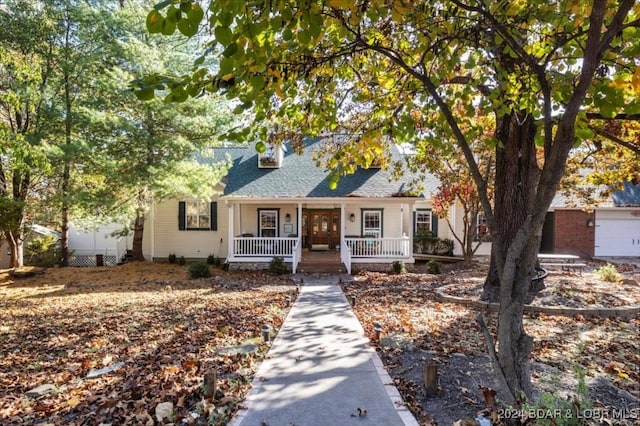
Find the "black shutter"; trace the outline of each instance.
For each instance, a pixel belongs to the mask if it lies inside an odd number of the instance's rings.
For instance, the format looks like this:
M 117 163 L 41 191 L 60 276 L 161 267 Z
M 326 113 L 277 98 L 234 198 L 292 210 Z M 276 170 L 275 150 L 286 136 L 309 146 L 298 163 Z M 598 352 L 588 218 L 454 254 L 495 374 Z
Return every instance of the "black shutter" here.
M 186 206 L 184 201 L 180 201 L 179 203 L 178 220 L 178 229 L 181 230 L 185 230 L 186 228 Z
M 210 203 L 210 230 L 215 231 L 217 231 L 217 201 L 216 203 L 215 201 Z
M 438 235 L 438 216 L 432 213 L 431 217 L 431 221 L 432 233 L 433 237 L 437 237 Z
M 413 235 L 416 236 L 417 230 L 417 222 L 416 224 L 417 216 L 417 212 L 415 211 L 413 211 L 413 220 L 412 224 L 413 228 Z

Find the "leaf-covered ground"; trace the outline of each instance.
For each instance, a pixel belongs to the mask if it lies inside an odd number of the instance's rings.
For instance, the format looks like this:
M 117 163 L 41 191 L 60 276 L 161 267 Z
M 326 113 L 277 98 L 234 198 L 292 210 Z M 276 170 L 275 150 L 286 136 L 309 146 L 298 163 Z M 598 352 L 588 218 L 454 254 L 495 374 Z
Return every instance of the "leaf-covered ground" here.
M 46 270 L 44 274 L 27 278 L 13 278 L 5 272 L 0 273 L 0 425 L 45 423 L 70 425 L 91 424 L 154 424 L 158 403 L 172 402 L 174 407 L 168 419 L 177 423 L 186 418 L 192 424 L 225 424 L 247 392 L 258 362 L 268 348 L 261 341 L 261 326 L 266 323 L 279 328 L 287 312 L 285 296 L 294 290 L 294 284 L 289 278 L 256 272 L 226 272 L 215 269 L 213 278 L 190 280 L 185 266 L 138 262 L 110 268 L 71 268 Z M 218 391 L 214 398 L 203 398 L 203 373 L 214 368 L 218 374 Z M 219 349 L 249 343 L 258 345 L 258 354 L 225 356 L 215 354 Z M 37 398 L 26 397 L 24 393 L 42 384 L 54 385 L 54 391 Z M 91 379 L 85 378 L 90 371 L 117 365 L 123 365 L 114 371 Z
M 435 289 L 461 279 L 483 279 L 484 269 L 480 268 L 460 272 L 450 271 L 442 275 L 414 274 L 391 275 L 379 273 L 362 273 L 344 287 L 347 294 L 356 296 L 355 311 L 370 338 L 375 341 L 374 322 L 382 323 L 384 337 L 395 336 L 377 349 L 406 402 L 423 424 L 451 425 L 453 421 L 467 417 L 474 418 L 486 405 L 480 388 L 494 386 L 485 343 L 475 320 L 477 312 L 460 305 L 435 301 Z M 563 395 L 576 391 L 578 384 L 574 371 L 580 365 L 590 386 L 590 396 L 597 411 L 588 412 L 608 415 L 620 407 L 627 423 L 615 422 L 611 424 L 637 424 L 640 411 L 638 404 L 640 376 L 640 319 L 615 319 L 551 316 L 539 314 L 526 316 L 525 329 L 535 337 L 532 377 L 538 390 Z M 549 275 L 547 286 L 551 293 L 557 284 L 566 292 L 574 286 L 578 292 L 594 279 L 591 274 L 572 275 L 559 272 Z M 437 364 L 439 369 L 439 390 L 436 396 L 427 397 L 423 387 L 424 364 Z M 621 288 L 599 281 L 592 291 L 615 294 Z M 630 286 L 624 289 L 628 298 L 636 299 L 640 294 L 640 286 Z M 485 314 L 489 328 L 495 332 L 496 314 Z

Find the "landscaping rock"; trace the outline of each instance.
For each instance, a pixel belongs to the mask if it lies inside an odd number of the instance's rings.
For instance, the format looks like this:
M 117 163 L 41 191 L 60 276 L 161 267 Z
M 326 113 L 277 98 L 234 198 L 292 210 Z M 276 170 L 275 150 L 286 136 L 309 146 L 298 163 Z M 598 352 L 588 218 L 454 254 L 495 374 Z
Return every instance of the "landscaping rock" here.
M 398 348 L 407 351 L 412 352 L 418 349 L 407 336 L 401 335 L 392 335 L 381 338 L 380 343 L 382 347 Z
M 87 375 L 86 378 L 90 379 L 91 378 L 95 378 L 109 373 L 117 370 L 123 367 L 124 367 L 125 363 L 123 362 L 119 362 L 117 363 L 112 365 L 101 369 L 91 369 Z
M 30 398 L 38 398 L 44 395 L 55 391 L 56 387 L 52 384 L 44 384 L 37 387 L 26 392 L 25 395 L 26 396 Z
M 238 355 L 251 355 L 256 354 L 258 350 L 258 346 L 251 344 L 237 346 L 222 348 L 217 351 L 217 355 L 229 356 Z
M 162 402 L 164 403 L 160 403 L 156 406 L 155 411 L 156 419 L 160 422 L 164 422 L 162 421 L 166 418 L 168 419 L 172 416 L 173 412 L 173 403 L 171 402 Z

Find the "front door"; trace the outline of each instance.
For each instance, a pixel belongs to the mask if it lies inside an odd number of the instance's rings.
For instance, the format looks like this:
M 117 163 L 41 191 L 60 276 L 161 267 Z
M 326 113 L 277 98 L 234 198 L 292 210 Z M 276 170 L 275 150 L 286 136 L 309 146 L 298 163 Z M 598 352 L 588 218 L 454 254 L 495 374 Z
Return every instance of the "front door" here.
M 332 210 L 311 210 L 303 212 L 303 239 L 305 236 L 308 242 L 305 246 L 313 250 L 334 250 L 340 243 L 340 211 Z

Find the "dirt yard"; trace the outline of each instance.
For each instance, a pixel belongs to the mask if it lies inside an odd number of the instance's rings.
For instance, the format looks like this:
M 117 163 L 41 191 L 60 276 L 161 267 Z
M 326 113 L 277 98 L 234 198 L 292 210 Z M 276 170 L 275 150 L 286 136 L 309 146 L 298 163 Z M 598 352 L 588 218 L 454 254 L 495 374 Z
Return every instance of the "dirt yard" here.
M 155 424 L 158 414 L 174 404 L 163 422 L 188 420 L 189 424 L 225 424 L 245 396 L 259 361 L 267 349 L 261 342 L 261 328 L 264 323 L 279 328 L 287 311 L 285 297 L 296 288 L 289 278 L 254 272 L 234 273 L 215 269 L 213 278 L 190 280 L 184 266 L 135 262 L 117 267 L 48 269 L 43 274 L 27 278 L 13 278 L 4 270 L 0 274 L 0 424 L 53 424 L 57 425 L 104 424 Z M 213 398 L 203 397 L 203 375 L 214 367 L 218 374 L 217 390 Z M 239 345 L 250 354 L 219 354 L 219 350 Z M 42 385 L 47 385 L 30 397 L 25 394 Z
M 468 267 L 450 266 L 440 275 L 362 273 L 344 287 L 346 294 L 356 295 L 356 312 L 370 338 L 375 342 L 374 323 L 379 322 L 383 327 L 382 338 L 377 345 L 377 350 L 407 403 L 422 425 L 450 425 L 459 420 L 473 420 L 481 413 L 489 418 L 484 390 L 496 389 L 483 337 L 475 321 L 478 312 L 461 305 L 436 301 L 436 290 L 444 286 L 454 295 L 479 298 L 487 264 L 477 263 Z M 543 402 L 537 406 L 523 406 L 519 412 L 497 404 L 492 424 L 567 424 L 560 421 L 573 417 L 573 424 L 608 424 L 619 425 L 640 424 L 640 342 L 639 338 L 640 321 L 637 317 L 628 319 L 588 318 L 578 314 L 570 317 L 534 314 L 526 316 L 525 325 L 527 332 L 536 338 L 533 354 L 532 376 L 537 394 Z M 610 283 L 601 280 L 592 272 L 597 265 L 593 265 L 581 275 L 559 271 L 551 272 L 546 281 L 546 288 L 531 301 L 533 305 L 561 306 L 583 308 L 636 305 L 640 303 L 640 270 L 628 265 L 619 269 L 624 272 L 622 282 Z M 438 389 L 435 395 L 427 397 L 423 384 L 424 367 L 428 364 L 438 366 Z M 490 329 L 495 331 L 496 314 L 485 313 L 485 319 Z M 509 418 L 524 413 L 529 420 L 509 423 Z M 584 377 L 586 389 L 581 390 L 580 377 Z
M 287 312 L 285 297 L 296 289 L 292 279 L 254 272 L 226 272 L 215 268 L 213 278 L 189 280 L 185 265 L 134 263 L 112 268 L 51 269 L 31 278 L 15 278 L 0 270 L 0 424 L 157 424 L 157 416 L 168 412 L 162 423 L 225 424 L 242 401 L 267 346 L 261 343 L 260 330 L 264 323 L 279 328 Z M 357 295 L 356 312 L 368 334 L 374 341 L 373 322 L 382 322 L 384 341 L 377 348 L 400 391 L 422 425 L 450 425 L 463 418 L 474 418 L 488 406 L 481 390 L 495 388 L 485 345 L 474 319 L 476 312 L 464 306 L 436 301 L 436 289 L 446 286 L 456 296 L 477 297 L 485 270 L 481 263 L 469 268 L 451 267 L 440 275 L 363 273 L 344 286 L 347 293 Z M 548 407 L 574 408 L 578 403 L 584 417 L 573 424 L 594 424 L 598 415 L 611 424 L 639 424 L 640 342 L 638 338 L 640 320 L 552 316 L 539 314 L 526 316 L 527 331 L 536 337 L 532 375 L 537 390 L 556 397 L 542 396 Z M 628 266 L 624 271 L 625 281 L 616 285 L 599 281 L 590 270 L 581 275 L 554 272 L 547 279 L 547 287 L 532 303 L 574 306 L 628 306 L 640 301 L 640 271 Z M 422 386 L 424 364 L 438 365 L 439 381 L 438 394 L 427 398 Z M 203 374 L 216 369 L 218 388 L 213 397 L 204 397 Z M 546 424 L 554 424 L 553 412 L 534 412 Z M 588 388 L 580 398 L 578 375 L 583 374 Z M 495 326 L 494 314 L 485 314 L 490 329 Z M 504 409 L 500 413 L 503 419 L 515 414 Z M 577 393 L 580 399 L 566 400 Z

